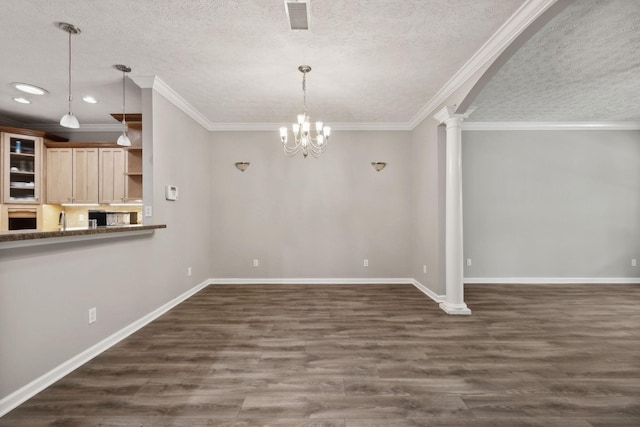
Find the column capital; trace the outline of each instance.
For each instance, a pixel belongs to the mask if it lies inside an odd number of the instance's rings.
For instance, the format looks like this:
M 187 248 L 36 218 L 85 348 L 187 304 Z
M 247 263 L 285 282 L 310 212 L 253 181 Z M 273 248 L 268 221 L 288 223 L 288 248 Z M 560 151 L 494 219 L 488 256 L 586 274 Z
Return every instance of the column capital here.
M 450 119 L 456 119 L 460 121 L 460 122 L 465 119 L 469 117 L 469 116 L 475 109 L 475 107 L 470 107 L 465 114 L 459 114 L 455 113 L 456 107 L 454 106 L 446 106 L 438 112 L 433 116 L 441 124 L 446 122 Z

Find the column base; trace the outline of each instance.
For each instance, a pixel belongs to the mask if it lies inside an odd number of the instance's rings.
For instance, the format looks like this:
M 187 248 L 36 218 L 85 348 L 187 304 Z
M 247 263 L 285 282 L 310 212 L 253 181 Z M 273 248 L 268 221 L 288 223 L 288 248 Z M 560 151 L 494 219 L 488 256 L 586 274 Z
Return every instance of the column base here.
M 465 303 L 457 304 L 452 304 L 445 302 L 439 304 L 440 308 L 448 314 L 453 315 L 471 315 L 472 313 Z

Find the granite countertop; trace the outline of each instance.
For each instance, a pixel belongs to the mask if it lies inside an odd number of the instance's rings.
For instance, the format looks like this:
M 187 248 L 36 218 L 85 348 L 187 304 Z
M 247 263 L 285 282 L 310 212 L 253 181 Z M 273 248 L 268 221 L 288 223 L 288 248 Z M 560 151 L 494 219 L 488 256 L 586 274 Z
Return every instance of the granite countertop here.
M 56 238 L 79 236 L 89 236 L 104 237 L 105 234 L 135 232 L 167 228 L 163 223 L 156 225 L 133 225 L 111 226 L 106 226 L 94 228 L 80 227 L 67 228 L 65 231 L 59 230 L 44 231 L 42 230 L 19 230 L 0 232 L 0 243 L 7 242 L 13 242 L 34 240 Z

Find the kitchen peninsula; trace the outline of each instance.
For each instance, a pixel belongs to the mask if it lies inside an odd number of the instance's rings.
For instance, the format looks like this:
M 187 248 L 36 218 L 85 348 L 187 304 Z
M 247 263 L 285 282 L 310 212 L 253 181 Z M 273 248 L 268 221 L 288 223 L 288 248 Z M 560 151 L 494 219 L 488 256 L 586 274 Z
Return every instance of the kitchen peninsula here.
M 155 229 L 167 228 L 165 224 L 159 225 L 131 225 L 100 227 L 96 228 L 78 227 L 74 227 L 63 230 L 42 231 L 38 230 L 20 230 L 0 232 L 0 250 L 18 247 L 41 245 L 76 241 L 123 237 L 133 236 L 147 234 L 152 234 Z

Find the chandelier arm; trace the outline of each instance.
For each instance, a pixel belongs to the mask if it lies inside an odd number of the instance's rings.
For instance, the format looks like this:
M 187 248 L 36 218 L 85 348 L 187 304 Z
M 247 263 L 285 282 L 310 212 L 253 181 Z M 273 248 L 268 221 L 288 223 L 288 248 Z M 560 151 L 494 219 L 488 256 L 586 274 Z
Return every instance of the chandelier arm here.
M 286 144 L 283 144 L 284 151 L 286 155 L 292 156 L 296 154 L 300 151 L 301 151 L 302 147 L 301 145 L 296 145 L 292 147 Z
M 322 145 L 324 146 L 311 146 L 311 151 L 317 154 L 318 156 L 323 153 L 326 149 L 326 145 Z
M 317 137 L 315 138 L 309 138 L 310 140 L 311 146 L 321 151 L 322 153 L 326 148 L 328 144 L 327 143 L 328 138 L 327 140 L 326 138 L 323 144 L 318 144 L 317 141 L 318 138 Z

